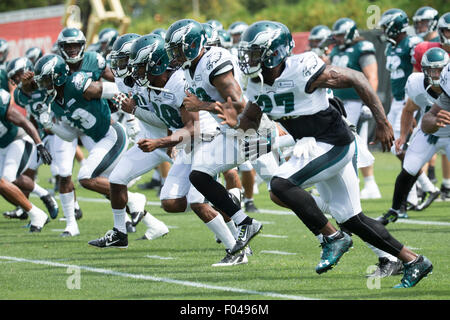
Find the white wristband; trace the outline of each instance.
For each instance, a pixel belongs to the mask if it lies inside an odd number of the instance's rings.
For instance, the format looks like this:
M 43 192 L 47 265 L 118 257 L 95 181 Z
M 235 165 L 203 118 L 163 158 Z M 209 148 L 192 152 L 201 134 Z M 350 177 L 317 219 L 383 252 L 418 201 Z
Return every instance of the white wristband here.
M 110 99 L 114 97 L 115 95 L 120 93 L 120 92 L 116 84 L 113 82 L 104 81 L 103 83 L 102 81 L 102 91 L 101 98 Z

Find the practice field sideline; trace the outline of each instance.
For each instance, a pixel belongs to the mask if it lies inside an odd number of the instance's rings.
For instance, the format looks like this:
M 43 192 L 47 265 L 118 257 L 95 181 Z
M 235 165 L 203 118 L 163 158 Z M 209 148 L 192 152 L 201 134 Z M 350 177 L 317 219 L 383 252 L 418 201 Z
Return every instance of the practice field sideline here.
M 437 202 L 423 212 L 409 212 L 410 218 L 388 226 L 388 230 L 407 246 L 428 257 L 434 264 L 433 274 L 411 289 L 400 290 L 391 288 L 400 281 L 401 276 L 385 278 L 378 281 L 364 277 L 378 260 L 360 239 L 353 237 L 355 247 L 344 255 L 337 267 L 319 277 L 314 270 L 320 255 L 319 243 L 294 214 L 273 204 L 268 197 L 266 188 L 262 185 L 254 200 L 261 213 L 250 214 L 264 223 L 264 230 L 251 244 L 254 254 L 247 265 L 221 268 L 210 267 L 224 256 L 225 252 L 222 245 L 216 243 L 212 234 L 192 212 L 176 214 L 165 213 L 159 206 L 155 191 L 145 191 L 148 203 L 147 210 L 170 227 L 168 236 L 152 241 L 136 241 L 145 231 L 144 225 L 138 225 L 136 234 L 129 234 L 129 247 L 125 250 L 110 249 L 102 250 L 88 246 L 87 242 L 102 235 L 112 227 L 113 221 L 109 202 L 91 192 L 77 187 L 77 195 L 84 214 L 79 223 L 81 234 L 73 238 L 58 238 L 64 226 L 61 209 L 57 219 L 51 221 L 40 234 L 29 234 L 23 227 L 27 222 L 0 218 L 0 291 L 2 299 L 124 299 L 188 300 L 345 299 L 450 299 L 450 293 L 450 258 L 447 245 L 450 241 L 450 202 Z M 376 153 L 375 176 L 384 199 L 363 201 L 363 209 L 368 216 L 377 217 L 389 208 L 395 179 L 401 164 L 390 154 Z M 39 175 L 40 183 L 50 189 L 48 167 L 41 167 Z M 2 212 L 14 207 L 0 198 Z M 40 207 L 44 208 L 39 199 L 33 196 L 32 201 Z M 437 176 L 441 182 L 441 171 L 438 159 Z M 143 177 L 140 183 L 149 179 L 151 173 Z M 135 185 L 131 191 L 139 191 Z

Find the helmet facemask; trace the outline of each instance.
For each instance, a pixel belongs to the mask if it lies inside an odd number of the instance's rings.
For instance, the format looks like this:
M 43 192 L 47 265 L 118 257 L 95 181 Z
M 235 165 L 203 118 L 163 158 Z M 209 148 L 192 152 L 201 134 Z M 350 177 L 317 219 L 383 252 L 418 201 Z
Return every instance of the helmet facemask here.
M 131 70 L 128 64 L 129 59 L 129 55 L 122 53 L 118 53 L 113 51 L 110 55 L 110 67 L 111 71 L 115 77 L 121 78 L 125 78 L 127 76 L 131 75 Z
M 65 61 L 70 64 L 73 64 L 77 63 L 82 60 L 84 56 L 85 46 L 85 42 L 83 41 L 65 41 L 59 43 L 59 48 L 62 55 Z M 79 45 L 79 49 L 77 51 L 76 45 Z

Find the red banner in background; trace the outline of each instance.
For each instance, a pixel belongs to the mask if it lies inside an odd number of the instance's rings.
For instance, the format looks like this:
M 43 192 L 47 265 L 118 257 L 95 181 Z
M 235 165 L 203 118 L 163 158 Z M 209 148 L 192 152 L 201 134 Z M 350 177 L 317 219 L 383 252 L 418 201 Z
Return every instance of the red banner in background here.
M 24 55 L 27 49 L 34 47 L 39 47 L 46 53 L 50 52 L 53 44 L 56 40 L 62 28 L 61 20 L 64 13 L 64 5 L 46 7 L 12 11 L 0 13 L 0 37 L 9 42 L 9 51 L 8 60 Z
M 62 29 L 61 19 L 64 13 L 64 5 L 46 7 L 12 11 L 0 13 L 0 37 L 8 41 L 9 47 L 9 53 L 6 61 L 25 55 L 26 50 L 32 47 L 39 47 L 44 53 L 50 53 L 54 42 L 56 41 L 59 33 Z M 25 115 L 25 109 L 18 107 L 12 100 L 12 104 L 18 108 Z M 11 95 L 13 98 L 13 91 Z
M 302 53 L 306 51 L 309 45 L 308 40 L 309 32 L 297 32 L 292 34 L 293 39 L 295 42 L 295 46 L 293 50 L 294 55 L 295 54 L 299 54 Z

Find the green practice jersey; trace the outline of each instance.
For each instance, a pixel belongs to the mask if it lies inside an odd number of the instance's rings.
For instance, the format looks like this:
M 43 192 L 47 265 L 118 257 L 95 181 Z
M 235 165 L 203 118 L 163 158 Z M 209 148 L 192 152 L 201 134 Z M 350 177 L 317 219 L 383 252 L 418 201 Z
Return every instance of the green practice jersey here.
M 341 67 L 345 67 L 362 72 L 362 69 L 360 65 L 360 57 L 367 54 L 375 54 L 375 49 L 374 45 L 370 42 L 364 40 L 347 47 L 343 50 L 340 50 L 337 45 L 333 49 L 330 55 L 331 64 L 337 66 Z M 346 88 L 344 89 L 333 89 L 334 95 L 344 100 L 354 99 L 359 100 L 360 98 L 356 92 L 354 88 Z
M 41 139 L 45 136 L 45 132 L 43 127 L 39 121 L 39 109 L 43 108 L 48 109 L 46 102 L 48 96 L 45 90 L 39 90 L 39 89 L 35 91 L 30 95 L 25 94 L 21 88 L 17 87 L 14 92 L 14 99 L 17 104 L 22 107 L 26 109 L 28 115 L 34 117 L 38 125 L 38 129 Z
M 405 98 L 405 88 L 407 80 L 413 69 L 413 60 L 412 62 L 415 46 L 423 40 L 416 36 L 407 36 L 394 47 L 390 42 L 386 48 L 385 54 L 387 59 L 386 64 L 386 69 L 390 71 L 391 87 L 392 94 L 395 100 L 400 101 Z
M 100 54 L 96 52 L 87 51 L 84 55 L 81 67 L 78 71 L 82 71 L 84 72 L 91 78 L 95 81 L 99 80 L 106 67 L 106 62 L 104 57 Z
M 86 100 L 83 96 L 84 89 L 91 79 L 85 72 L 74 72 L 68 79 L 65 85 L 64 92 L 64 101 L 62 105 L 55 99 L 52 105 L 52 110 L 58 118 L 71 123 L 74 127 L 78 128 L 85 134 L 90 137 L 96 142 L 102 139 L 108 131 L 111 123 L 111 113 L 106 99 L 98 99 Z

